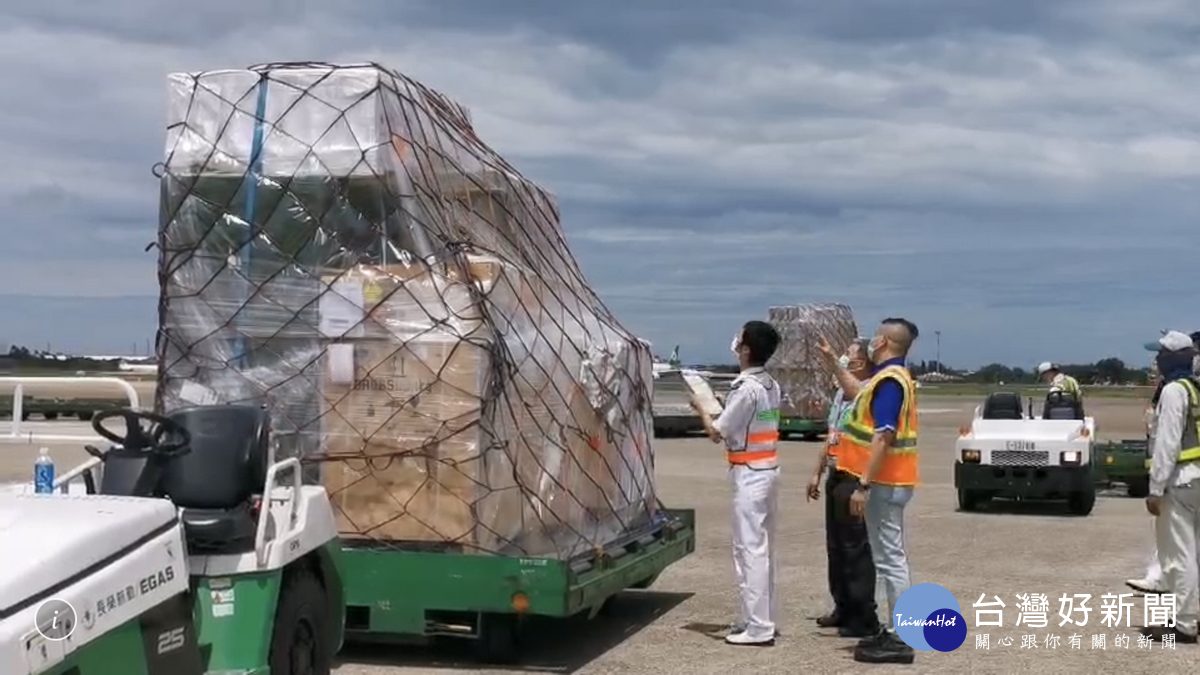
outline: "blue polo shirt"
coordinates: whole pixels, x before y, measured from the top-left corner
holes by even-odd
[[[899,420],[903,408],[905,393],[903,386],[894,379],[888,378],[879,383],[873,390],[870,405],[876,433],[898,430]],[[885,368],[891,366],[905,366],[905,358],[894,358],[877,365],[872,371],[873,375]]]

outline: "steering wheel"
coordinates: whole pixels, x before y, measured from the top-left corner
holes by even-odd
[[[97,434],[127,451],[138,452],[164,459],[170,459],[190,452],[191,435],[189,431],[179,423],[166,417],[153,413],[122,408],[103,411],[94,416],[91,423],[93,429]],[[126,432],[124,436],[119,436],[102,425],[106,420],[121,417],[125,422]],[[84,449],[95,458],[104,459],[104,453],[96,448],[89,446]],[[143,422],[149,422],[149,429],[143,428]]]

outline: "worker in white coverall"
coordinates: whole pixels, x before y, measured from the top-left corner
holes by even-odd
[[[1160,641],[1164,635],[1173,634],[1174,643],[1196,644],[1200,606],[1200,564],[1197,553],[1197,544],[1200,539],[1200,399],[1200,383],[1194,374],[1196,351],[1190,336],[1177,331],[1169,331],[1158,341],[1159,351],[1156,361],[1164,384],[1156,410],[1157,423],[1150,472],[1150,494],[1146,499],[1147,511],[1155,517],[1155,536],[1163,573],[1163,585],[1175,596],[1176,614],[1174,627],[1147,626],[1142,633]]]
[[[712,440],[725,446],[733,492],[732,532],[734,567],[740,595],[740,621],[734,623],[725,639],[728,644],[750,646],[772,646],[778,635],[776,581],[778,568],[775,553],[778,543],[775,538],[778,512],[778,447],[781,393],[779,384],[763,369],[780,344],[780,336],[772,326],[762,321],[752,321],[745,324],[730,346],[738,358],[740,373],[731,386],[722,412],[715,421],[706,414],[694,396],[692,403]]]
[[[1149,371],[1149,380],[1155,391],[1150,404],[1147,408],[1145,417],[1147,442],[1150,450],[1146,462],[1147,470],[1153,465],[1150,457],[1153,450],[1157,426],[1157,417],[1156,413],[1162,390],[1166,382],[1162,380],[1156,361],[1151,364]],[[1168,592],[1163,582],[1162,566],[1159,561],[1157,546],[1150,554],[1145,574],[1142,578],[1126,580],[1126,585],[1134,590],[1149,594],[1159,594]],[[1200,330],[1189,334],[1194,349],[1200,354]],[[1163,348],[1159,341],[1145,344],[1146,350],[1158,352]],[[1200,375],[1200,359],[1193,359],[1193,375]]]
[[[1151,364],[1149,375],[1150,384],[1155,388],[1153,396],[1145,411],[1145,424],[1148,449],[1146,461],[1146,466],[1148,470],[1152,464],[1150,458],[1156,434],[1157,424],[1156,410],[1164,383],[1159,376],[1156,364]],[[1140,592],[1150,594],[1159,594],[1164,592],[1162,584],[1162,569],[1159,563],[1157,546],[1151,551],[1145,573],[1142,578],[1129,579],[1125,582],[1128,587]],[[1159,347],[1158,342],[1146,344],[1148,349],[1153,348],[1156,352]]]

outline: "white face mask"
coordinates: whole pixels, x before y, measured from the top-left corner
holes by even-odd
[[[732,341],[731,346],[731,351],[735,356],[739,356],[739,351],[741,344],[741,335],[735,335]]]
[[[848,369],[851,361],[847,355],[842,355],[838,361],[839,366],[843,369]]]
[[[873,362],[878,348],[876,343],[873,339],[867,346],[867,359]]]

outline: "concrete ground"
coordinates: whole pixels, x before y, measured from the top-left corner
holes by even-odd
[[[805,501],[804,490],[819,444],[798,442],[784,443],[779,591],[782,595],[783,635],[774,649],[733,648],[706,634],[706,628],[729,621],[735,614],[735,590],[730,563],[728,474],[719,449],[704,439],[668,440],[656,444],[661,497],[667,505],[696,508],[699,525],[697,552],[666,572],[652,590],[624,593],[611,614],[591,621],[532,625],[525,666],[515,670],[588,674],[651,673],[847,673],[902,670],[925,673],[1076,673],[1180,672],[1193,669],[1200,647],[1138,649],[1137,627],[1143,624],[1143,601],[1135,597],[1128,628],[1102,625],[1101,595],[1127,592],[1121,582],[1142,572],[1153,544],[1152,525],[1141,501],[1116,490],[1103,493],[1091,517],[1070,517],[1057,505],[993,506],[987,513],[957,513],[952,472],[954,437],[978,400],[924,396],[922,400],[922,485],[907,514],[908,544],[915,583],[936,582],[954,593],[971,630],[964,645],[952,653],[919,652],[914,666],[865,666],[852,661],[853,640],[840,639],[811,621],[828,606],[822,505]],[[467,645],[452,643],[434,648],[347,648],[336,671],[340,675],[370,675],[507,672],[482,669],[467,656]],[[1100,438],[1136,438],[1141,435],[1141,401],[1096,399],[1087,407],[1098,420]],[[0,445],[0,480],[29,480],[36,445]],[[1046,628],[1017,627],[1016,594],[1044,593],[1051,602]],[[1091,594],[1086,626],[1060,626],[1058,598],[1065,594]],[[1006,604],[1003,627],[976,628],[974,604],[980,595],[1000,597]],[[52,444],[52,453],[61,468],[84,458],[81,449]],[[64,434],[87,431],[77,423],[65,422],[43,425]],[[977,635],[989,635],[990,649],[977,648]],[[1037,648],[1022,648],[1025,635],[1035,635]],[[1045,639],[1056,634],[1061,642],[1056,649],[1047,648]],[[1092,646],[1093,636],[1105,636],[1105,649]],[[1082,636],[1079,650],[1070,648],[1072,634]],[[1128,647],[1116,645],[1118,636],[1128,638]]]

